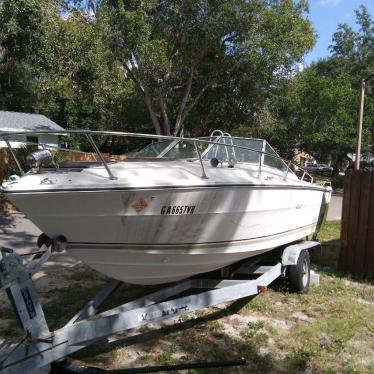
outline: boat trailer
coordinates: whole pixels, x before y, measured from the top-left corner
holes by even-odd
[[[114,281],[102,290],[91,300],[63,327],[54,331],[50,331],[31,275],[39,271],[51,254],[51,247],[43,244],[39,251],[28,254],[32,259],[24,264],[22,257],[10,249],[2,248],[0,254],[0,288],[5,288],[25,335],[19,342],[0,351],[0,374],[38,373],[40,369],[47,373],[51,364],[108,336],[144,325],[201,309],[255,295],[265,291],[270,283],[287,272],[293,289],[300,291],[309,286],[310,274],[308,250],[321,248],[317,241],[304,241],[299,243],[286,246],[279,250],[275,262],[270,263],[261,256],[254,257],[236,267],[229,275],[229,279],[194,278],[187,279],[173,284],[132,301],[103,312],[98,312],[100,306],[119,286],[122,282]],[[196,292],[185,296],[175,296],[192,290]]]

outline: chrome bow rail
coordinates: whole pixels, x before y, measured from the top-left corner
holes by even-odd
[[[235,145],[232,141],[229,143],[219,143],[223,137],[231,137],[230,134],[217,130],[212,133],[211,137],[217,137],[213,140],[208,140],[200,138],[192,138],[138,133],[107,131],[77,130],[51,131],[43,130],[45,131],[34,131],[0,132],[0,140],[4,140],[22,176],[25,173],[9,141],[14,141],[46,147],[60,150],[78,152],[73,150],[66,149],[51,145],[44,145],[15,138],[18,136],[53,135],[59,136],[76,135],[85,136],[96,154],[106,170],[110,179],[116,179],[94,140],[93,135],[115,136],[152,139],[157,140],[170,140],[174,141],[171,145],[166,148],[168,152],[175,147],[181,142],[189,142],[193,144],[197,154],[202,171],[202,178],[208,178],[204,167],[203,158],[197,144],[207,144],[211,146],[216,145],[235,149],[244,150],[258,154],[258,175],[261,176],[262,169],[264,162],[264,156],[268,156],[274,159],[280,160],[285,165],[286,169],[284,173],[284,180],[286,180],[289,173],[295,174],[292,167],[296,170],[300,170],[303,174],[299,178],[302,182],[307,176],[312,184],[314,178],[305,170],[299,166],[279,156],[265,151],[264,149],[260,150],[239,145]]]

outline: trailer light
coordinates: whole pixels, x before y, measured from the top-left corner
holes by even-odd
[[[51,245],[52,241],[45,233],[41,233],[37,239],[37,245],[39,249],[40,247],[41,249],[42,245],[46,245],[48,248]]]
[[[264,285],[258,285],[258,293],[264,293],[266,291],[267,287]]]

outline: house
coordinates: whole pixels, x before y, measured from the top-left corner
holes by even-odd
[[[312,163],[316,163],[316,161],[314,157],[303,151],[301,151],[297,149],[294,150],[294,155],[293,162],[298,165],[302,167],[306,167],[308,164]]]
[[[8,132],[12,131],[16,132],[31,131],[43,131],[47,130],[56,131],[64,131],[63,128],[43,115],[39,114],[24,113],[7,111],[0,111],[0,132]],[[30,136],[25,135],[13,136],[9,139],[11,144],[12,148],[21,148],[28,141],[53,146],[59,146],[59,140],[57,135],[46,134],[40,135],[34,135],[30,134]],[[0,138],[0,148],[7,147],[6,143]]]

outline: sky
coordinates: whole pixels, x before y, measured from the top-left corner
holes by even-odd
[[[374,17],[374,0],[309,0],[310,12],[308,17],[311,21],[313,26],[317,33],[317,39],[316,44],[312,51],[305,56],[305,62],[308,66],[312,62],[329,55],[328,47],[331,43],[333,33],[336,31],[339,23],[347,23],[355,29],[357,29],[355,22],[355,10],[359,8],[360,5],[365,5],[373,19]]]

